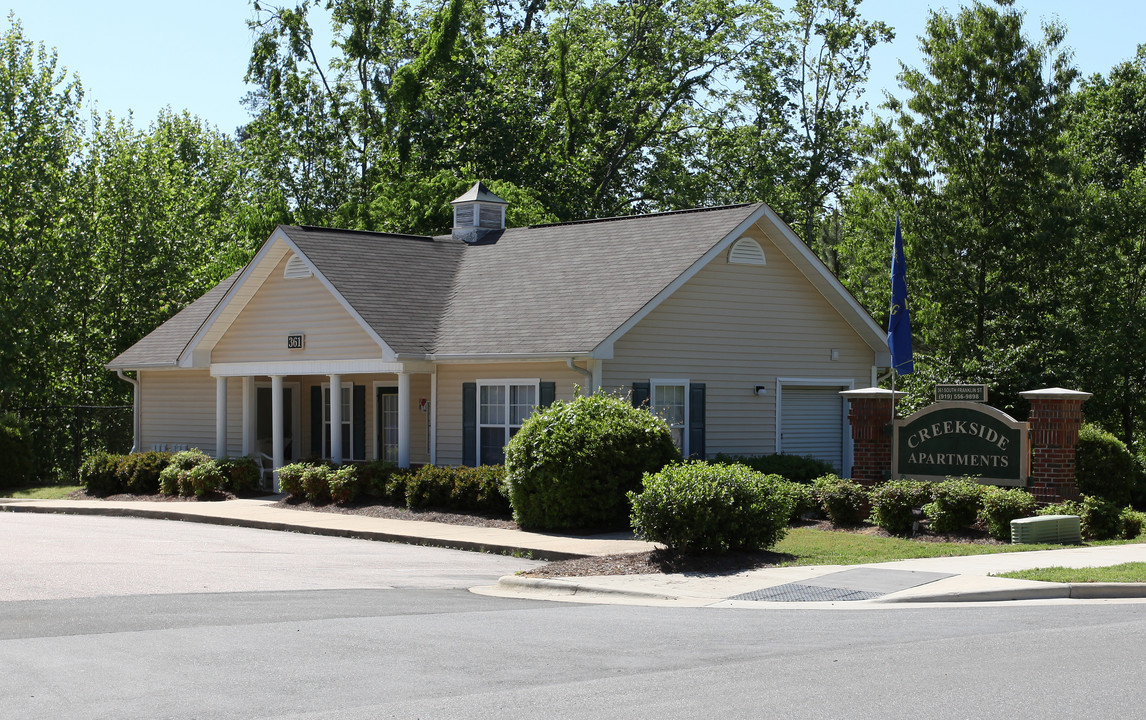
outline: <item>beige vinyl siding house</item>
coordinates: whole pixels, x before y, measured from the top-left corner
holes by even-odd
[[[504,203],[480,183],[456,201],[454,232],[437,237],[279,226],[248,265],[107,364],[137,385],[136,448],[195,446],[216,455],[256,454],[271,469],[303,457],[327,457],[337,461],[383,458],[401,465],[500,462],[504,443],[536,407],[599,389],[620,392],[667,418],[683,451],[696,458],[723,453],[764,454],[795,449],[827,458],[846,473],[851,455],[840,390],[873,385],[875,373],[890,362],[883,331],[768,206],[757,204],[519,228],[504,228]]]

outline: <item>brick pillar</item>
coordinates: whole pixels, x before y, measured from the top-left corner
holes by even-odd
[[[1083,420],[1082,405],[1092,394],[1060,388],[1050,388],[1020,393],[1031,405],[1029,418],[1031,459],[1029,489],[1039,502],[1055,502],[1065,499],[1078,499],[1079,493],[1075,479],[1076,448],[1079,430]]]
[[[878,388],[868,388],[840,392],[850,403],[848,416],[853,442],[853,456],[852,479],[865,484],[872,484],[889,479],[892,467],[893,436],[891,425],[893,418],[893,400],[902,397],[905,393]]]

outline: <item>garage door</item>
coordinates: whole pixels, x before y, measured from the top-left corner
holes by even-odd
[[[780,448],[781,453],[809,456],[829,463],[839,472],[844,471],[844,454],[843,399],[838,393],[845,388],[792,385],[783,385],[781,389]]]

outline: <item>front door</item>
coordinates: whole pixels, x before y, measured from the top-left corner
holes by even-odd
[[[379,450],[377,458],[390,463],[398,463],[398,387],[377,387],[377,394],[376,411],[378,415],[376,425],[377,431],[376,446]]]
[[[258,385],[256,389],[256,433],[257,451],[267,457],[273,457],[272,408],[272,388],[268,385]],[[299,413],[297,382],[283,386],[283,415],[284,463],[290,463],[297,459],[296,440],[297,417]]]

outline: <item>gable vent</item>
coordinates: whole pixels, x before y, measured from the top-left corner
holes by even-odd
[[[735,264],[766,265],[765,255],[762,248],[759,243],[750,238],[745,237],[737,240],[732,246],[729,252],[728,262]]]
[[[301,279],[311,277],[312,273],[303,260],[296,255],[292,255],[286,264],[283,275],[285,279]]]

